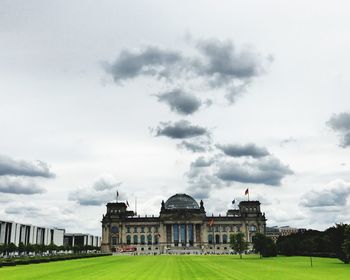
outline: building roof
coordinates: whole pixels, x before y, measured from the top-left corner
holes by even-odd
[[[176,194],[172,196],[165,202],[165,209],[199,209],[199,206],[195,199],[190,196],[186,194]]]

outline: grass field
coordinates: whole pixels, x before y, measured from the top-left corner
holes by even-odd
[[[258,279],[280,280],[299,279],[313,279],[317,280],[322,279],[331,280],[329,279],[350,280],[350,265],[345,265],[336,259],[318,258],[313,258],[313,268],[310,267],[309,257],[283,257],[260,259],[256,256],[246,256],[241,260],[236,256],[110,256],[97,258],[65,261],[0,268],[0,279],[5,280],[18,279],[22,280],[29,279],[37,280],[44,279],[69,279],[73,280],[78,279],[105,279],[103,280],[113,279],[204,279],[208,280],[213,279],[239,279],[243,280]]]

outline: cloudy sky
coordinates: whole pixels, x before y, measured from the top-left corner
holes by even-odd
[[[338,222],[350,222],[350,81],[348,77],[350,40],[348,28],[350,24],[347,1],[140,1],[28,1],[2,0],[0,7],[0,219],[66,228],[70,232],[86,232],[100,234],[100,221],[107,202],[115,199],[115,190],[119,190],[121,200],[127,200],[134,210],[136,198],[138,214],[159,214],[161,201],[176,193],[186,193],[203,200],[208,214],[225,214],[233,199],[244,200],[244,190],[249,186],[251,199],[260,200],[270,226],[279,225],[324,229]]]

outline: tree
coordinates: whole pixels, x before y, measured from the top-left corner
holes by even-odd
[[[230,235],[230,243],[231,247],[235,252],[239,253],[241,260],[242,258],[242,253],[246,250],[248,246],[247,242],[245,242],[244,238],[244,234],[242,233],[236,233],[238,234]]]
[[[18,251],[19,255],[23,255],[21,254],[25,253],[26,249],[26,247],[23,242],[20,242],[18,246]]]
[[[252,239],[253,245],[254,250],[260,254],[260,259],[263,255],[263,257],[267,257],[276,256],[277,254],[277,249],[276,245],[272,239],[268,237],[267,238],[264,234],[258,233],[254,235]]]
[[[260,233],[256,233],[253,237],[252,239],[253,247],[254,250],[259,253],[261,259],[263,251],[266,247],[266,236],[264,234]]]
[[[7,245],[7,252],[11,254],[12,253],[13,253],[17,251],[17,246],[13,243],[11,243]]]
[[[344,238],[344,240],[342,246],[343,251],[345,256],[344,257],[344,261],[345,263],[349,263],[350,257],[350,225],[347,225],[345,229]]]

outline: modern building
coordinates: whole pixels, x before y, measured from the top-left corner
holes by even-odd
[[[102,219],[102,235],[101,250],[104,252],[135,251],[139,253],[225,253],[229,252],[229,241],[230,235],[240,232],[244,234],[246,241],[251,242],[253,237],[257,232],[265,233],[266,229],[266,220],[265,215],[260,211],[260,201],[243,201],[239,203],[238,209],[229,209],[225,216],[217,215],[207,216],[205,210],[203,200],[198,204],[196,200],[190,196],[185,194],[176,194],[168,199],[166,202],[162,201],[159,216],[137,216],[135,212],[127,210],[127,205],[123,202],[107,203],[107,212]]]
[[[71,247],[77,246],[81,246],[79,247],[85,246],[89,246],[100,247],[101,243],[101,237],[95,236],[89,234],[77,233],[66,233],[64,236],[64,245],[67,246],[73,246]]]
[[[64,229],[40,227],[28,224],[22,224],[11,221],[0,221],[0,244],[7,244],[14,243],[17,247],[21,242],[26,245],[29,244],[34,244],[45,245],[54,244],[58,246],[63,245],[63,238],[65,231]]]

